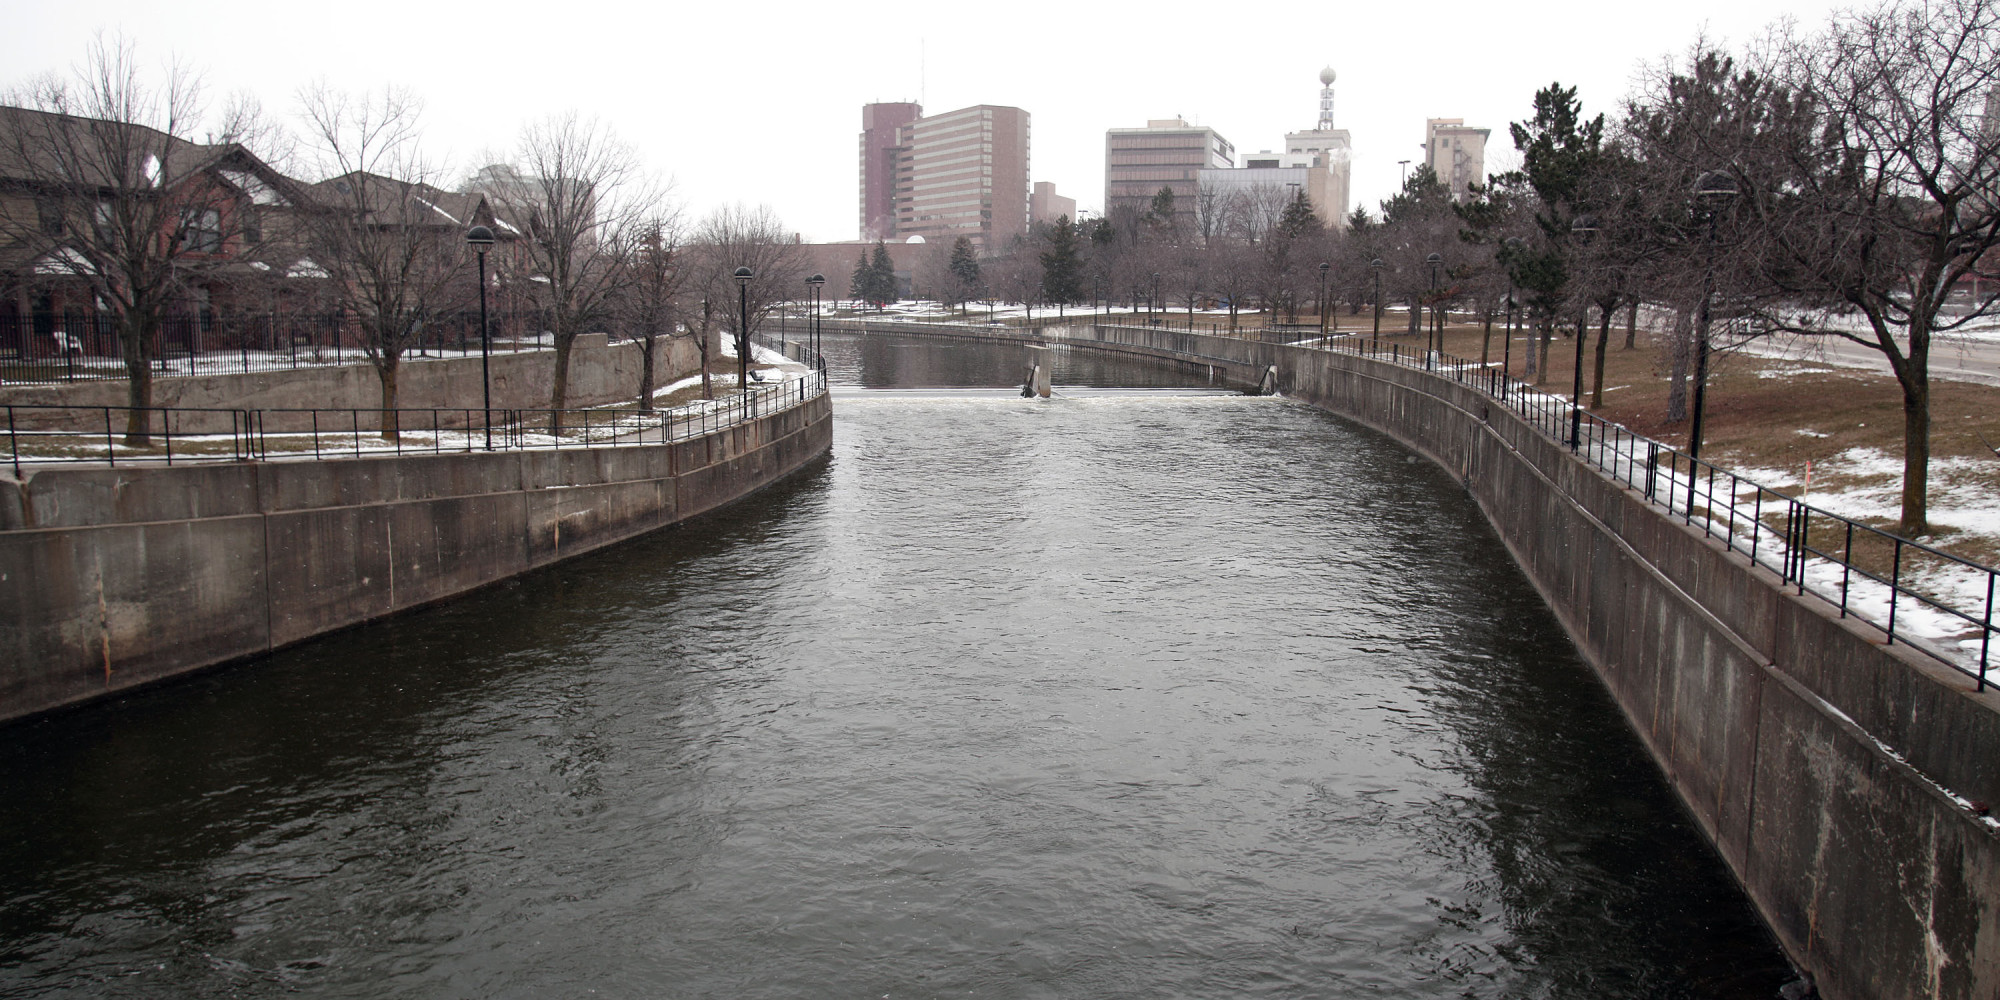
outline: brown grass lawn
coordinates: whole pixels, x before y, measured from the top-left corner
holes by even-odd
[[[1810,497],[1864,491],[1893,505],[1901,476],[1858,470],[1845,457],[1854,449],[1873,449],[1900,466],[1904,446],[1901,392],[1891,375],[1810,363],[1720,353],[1713,355],[1706,403],[1704,456],[1726,467],[1751,470],[1764,485],[1797,495],[1804,483],[1808,460],[1814,465]],[[1953,508],[2000,507],[2000,461],[1979,437],[2000,444],[2000,387],[1939,380],[1932,383],[1933,464],[1930,479],[1934,544],[1989,565],[2000,559],[2000,534],[1951,524]],[[1674,446],[1685,446],[1688,422],[1666,422],[1671,360],[1641,329],[1634,349],[1623,349],[1623,324],[1614,324],[1606,356],[1604,405],[1592,413]],[[1551,346],[1547,391],[1567,397],[1572,383],[1576,341],[1558,336]],[[1446,353],[1475,360],[1481,356],[1481,327],[1455,323],[1446,330]],[[1594,330],[1584,358],[1584,397],[1588,405],[1593,378]],[[1521,378],[1528,334],[1518,331],[1512,359],[1514,376]],[[1389,334],[1386,316],[1383,339],[1421,350],[1422,335]],[[1496,365],[1502,356],[1501,330],[1495,329],[1489,354]],[[1894,516],[1861,518],[1878,527],[1894,529]]]

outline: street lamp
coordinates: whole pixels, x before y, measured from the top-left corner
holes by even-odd
[[[1328,336],[1327,307],[1328,278],[1331,268],[1330,263],[1322,262],[1318,266],[1320,281],[1319,311],[1320,315],[1320,332],[1323,339]]]
[[[1508,384],[1511,379],[1511,345],[1515,332],[1515,319],[1518,289],[1514,281],[1512,268],[1508,267],[1509,291],[1507,301],[1507,316],[1506,337],[1503,343],[1503,365],[1500,394],[1503,401],[1507,398]],[[1504,253],[1510,257],[1520,252],[1525,246],[1525,240],[1517,236],[1508,238],[1503,242]]]
[[[1425,258],[1430,270],[1430,328],[1426,332],[1426,369],[1432,368],[1432,345],[1434,340],[1437,352],[1441,353],[1442,341],[1442,333],[1437,313],[1439,274],[1443,259],[1440,253],[1433,252]]]
[[[1713,262],[1717,216],[1732,203],[1739,191],[1734,178],[1722,171],[1709,171],[1699,176],[1694,189],[1695,199],[1705,208],[1707,219],[1707,260],[1705,264],[1703,291],[1698,327],[1695,385],[1689,442],[1689,455],[1692,460],[1699,457],[1702,439],[1706,379],[1710,350],[1711,303],[1713,295],[1714,275]],[[1693,473],[1690,469],[1690,507],[1692,503]]]
[[[748,266],[740,266],[732,273],[739,285],[739,324],[737,340],[737,351],[739,358],[739,384],[742,389],[745,405],[745,413],[747,417],[749,393],[747,377],[747,359],[749,352],[749,335],[747,297],[748,284],[754,277],[754,273]]]
[[[1381,292],[1381,274],[1386,265],[1384,261],[1379,258],[1371,259],[1370,266],[1374,274],[1374,306],[1373,329],[1370,347],[1372,351],[1378,349],[1381,323],[1383,310]]]
[[[821,291],[826,279],[822,273],[814,273],[806,279],[808,285],[812,312],[809,324],[809,336],[810,348],[815,358],[814,365],[816,369],[824,371],[824,362],[820,350],[820,311]]]
[[[1580,441],[1581,409],[1581,376],[1589,306],[1587,300],[1583,305],[1577,330],[1575,356],[1571,421],[1569,443],[1573,452],[1578,448]],[[1586,247],[1590,244],[1598,231],[1595,221],[1590,216],[1579,216],[1573,220],[1570,231],[1580,245]]]
[[[484,412],[485,450],[492,450],[490,381],[490,340],[487,315],[486,256],[496,242],[491,228],[481,225],[472,227],[466,234],[467,244],[476,255],[478,261],[480,314],[480,331],[482,351],[482,399]]]

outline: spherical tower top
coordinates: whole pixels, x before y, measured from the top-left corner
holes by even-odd
[[[1335,71],[1330,65],[1320,70],[1319,79],[1323,86],[1330,86],[1336,81],[1336,75]]]

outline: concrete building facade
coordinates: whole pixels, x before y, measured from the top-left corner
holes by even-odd
[[[1030,198],[1030,223],[1035,224],[1055,221],[1060,218],[1068,218],[1073,222],[1077,221],[1076,199],[1058,195],[1052,182],[1034,182]]]
[[[1146,212],[1163,186],[1174,193],[1176,222],[1184,231],[1193,231],[1197,225],[1197,203],[1201,171],[1235,167],[1235,148],[1214,129],[1177,119],[1149,120],[1144,128],[1107,129],[1104,212],[1108,215],[1124,207]]]
[[[1456,198],[1462,200],[1469,197],[1471,185],[1485,184],[1484,161],[1484,147],[1491,130],[1466,126],[1462,118],[1426,119],[1425,162]]]
[[[1024,109],[984,104],[924,118],[917,104],[865,105],[861,165],[861,228],[863,239],[905,241],[912,237],[948,243],[963,235],[982,248],[994,248],[1029,229],[1030,116]],[[893,142],[887,134],[893,121]]]
[[[922,116],[921,105],[909,102],[864,104],[862,111],[863,129],[860,136],[859,165],[860,203],[860,233],[863,240],[883,240],[893,237],[895,221],[895,169],[901,129]]]
[[[1319,115],[1314,129],[1286,134],[1284,152],[1263,151],[1242,156],[1242,168],[1210,168],[1199,171],[1198,219],[1204,237],[1232,230],[1238,235],[1259,239],[1293,198],[1304,193],[1323,223],[1336,228],[1345,227],[1349,194],[1351,143],[1348,131],[1334,128],[1334,70],[1330,67],[1322,70]]]

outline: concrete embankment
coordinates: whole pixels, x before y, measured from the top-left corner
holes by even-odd
[[[267,652],[303,639],[430,603],[698,515],[769,484],[829,451],[832,425],[830,399],[822,397],[708,435],[672,444],[313,461],[280,461],[107,469],[33,470],[20,482],[0,475],[0,719],[14,718],[99,697],[197,669]]]
[[[1733,553],[1572,457],[1564,447],[1471,387],[1416,370],[1353,355],[1150,329],[1079,326],[1030,334],[983,329],[966,334],[1229,366],[1241,376],[1276,365],[1282,392],[1393,436],[1459,478],[1593,665],[1690,811],[1789,953],[1831,1000],[1987,1000],[2000,995],[2000,831],[1984,812],[2000,802],[2000,694],[1901,646],[1884,646],[1881,632],[1783,587],[1777,575]]]
[[[266,431],[310,430],[312,417],[271,412],[287,409],[357,410],[361,428],[372,429],[382,396],[376,368],[361,362],[230,374],[157,376],[154,381],[154,406],[192,409],[263,410]],[[442,358],[406,357],[398,372],[398,406],[403,409],[460,408],[439,414],[441,427],[465,424],[464,416],[482,404],[481,358],[477,356]],[[638,341],[610,343],[602,333],[579,335],[572,349],[568,388],[568,406],[589,407],[636,398],[644,348]],[[492,405],[496,409],[545,409],[550,405],[554,368],[553,350],[495,354],[491,358]],[[99,379],[44,385],[0,386],[0,405],[31,406],[123,407],[127,404],[124,379]],[[698,370],[700,362],[694,343],[686,337],[661,338],[654,347],[656,376],[663,384],[677,373]],[[211,415],[176,414],[176,433],[226,433],[232,430],[228,413]],[[67,427],[77,416],[21,408],[14,415],[21,428]]]

